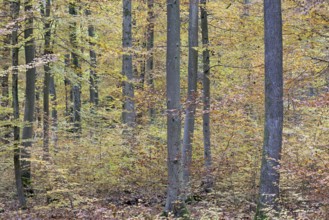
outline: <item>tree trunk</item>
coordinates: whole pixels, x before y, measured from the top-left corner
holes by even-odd
[[[96,53],[94,49],[95,45],[95,43],[93,42],[95,35],[95,29],[93,25],[89,23],[88,28],[88,35],[90,39],[89,43],[90,47],[90,60],[91,64],[90,69],[90,103],[95,106],[99,105],[98,104],[99,99],[98,94],[98,82],[96,70],[97,64]],[[91,13],[90,9],[87,9],[86,11],[86,15],[90,17]]]
[[[12,95],[13,115],[15,122],[13,129],[14,135],[14,162],[15,178],[17,193],[20,205],[23,209],[26,205],[26,200],[24,194],[22,179],[21,169],[20,152],[20,148],[18,147],[20,138],[20,128],[17,124],[19,120],[19,111],[18,88],[18,71],[17,67],[19,64],[18,60],[19,58],[18,34],[18,26],[16,19],[18,18],[19,14],[20,5],[20,1],[11,1],[11,13],[13,17],[15,24],[13,29],[11,39],[12,37],[12,64],[13,68],[12,73]]]
[[[182,164],[182,159],[181,152],[182,154],[181,141],[181,115],[180,92],[180,4],[179,0],[167,0],[167,49],[166,68],[167,102],[167,143],[168,157],[167,161],[168,169],[168,182],[167,197],[165,209],[165,213],[172,212],[177,217],[184,215],[186,210],[182,197],[182,183],[183,179]]]
[[[202,33],[203,55],[203,133],[204,151],[204,155],[206,174],[206,178],[204,184],[204,190],[209,191],[212,187],[213,183],[211,175],[211,169],[212,163],[211,150],[210,127],[210,55],[208,47],[209,42],[208,31],[208,13],[206,7],[206,0],[201,0],[201,27]]]
[[[2,108],[7,109],[9,106],[9,78],[8,71],[10,60],[10,42],[11,38],[10,34],[4,36],[4,45],[2,49],[1,47],[2,59],[3,63],[2,64],[2,70],[4,71],[3,75],[1,74],[0,73],[1,93],[0,104]],[[9,143],[10,131],[10,123],[9,119],[10,117],[10,113],[9,115],[6,109],[4,112],[0,113],[0,120],[3,121],[7,121],[7,122],[4,126],[0,128],[0,142],[4,142],[2,143],[7,144]],[[9,5],[9,1],[4,1],[3,4],[3,14],[2,16],[4,21],[9,23],[9,18],[10,16],[8,11]]]
[[[44,158],[48,160],[49,154],[49,134],[50,114],[49,105],[50,83],[50,79],[51,71],[50,64],[48,61],[44,66],[44,78],[43,99],[43,106],[44,116],[43,121],[44,119],[43,129],[43,133],[44,135],[43,140]],[[45,57],[49,57],[52,53],[50,46],[51,36],[51,24],[49,19],[50,15],[51,4],[50,0],[46,0],[44,19],[45,17],[45,26],[44,24],[45,36],[44,55]]]
[[[135,110],[134,95],[133,74],[133,70],[131,50],[132,44],[132,33],[131,10],[131,0],[123,0],[123,41],[122,39],[123,47],[123,52],[124,52],[122,60],[122,72],[124,77],[123,86],[123,100],[124,98],[122,117],[123,123],[131,127],[135,125]]]
[[[154,11],[154,0],[149,0],[147,1],[148,9],[148,15],[147,19],[148,23],[147,28],[147,34],[146,39],[147,37],[147,43],[146,48],[147,46],[147,52],[146,69],[145,71],[148,76],[147,80],[147,84],[150,90],[150,91],[152,95],[155,89],[154,82],[154,72],[153,74],[154,66],[153,56],[154,40],[154,18],[155,20]],[[154,121],[155,117],[155,110],[153,104],[151,103],[149,107],[149,113],[151,121],[152,122]]]
[[[25,54],[26,64],[30,66],[26,69],[26,85],[25,98],[24,121],[24,125],[22,137],[23,145],[24,147],[22,157],[24,159],[22,162],[22,174],[23,182],[28,189],[31,183],[31,172],[30,151],[32,146],[33,130],[33,124],[35,105],[35,87],[36,73],[36,69],[33,63],[35,56],[35,44],[33,34],[33,1],[29,0],[24,1],[24,8],[27,15],[26,22],[26,26],[24,32],[24,38],[27,39],[24,47],[25,49]]]
[[[68,123],[73,123],[73,118],[72,113],[73,115],[73,109],[72,104],[73,100],[72,96],[71,81],[67,78],[69,77],[65,77],[64,81],[65,91],[65,114]],[[70,65],[70,54],[65,54],[64,62],[66,70],[67,72],[69,67]]]
[[[81,90],[81,86],[80,82],[75,82],[72,88],[73,108],[73,132],[76,133],[80,133],[81,131]],[[76,27],[77,25],[75,21],[70,24],[70,40],[72,47],[72,62],[74,71],[78,77],[79,79],[81,76],[81,71],[79,63],[78,56],[76,52],[78,47],[77,42],[77,32]],[[69,3],[69,12],[72,17],[76,17],[77,15],[76,7],[73,3]]]
[[[51,75],[49,84],[50,86],[50,90],[52,109],[52,113],[51,111],[52,119],[52,140],[54,145],[55,151],[56,152],[57,152],[57,148],[58,136],[57,137],[58,121],[57,104],[57,100],[56,87],[55,80],[53,75]]]
[[[198,50],[194,48],[198,47],[198,18],[199,4],[199,0],[190,0],[189,9],[189,25],[188,38],[189,44],[188,67],[188,86],[186,108],[186,114],[184,126],[183,149],[182,153],[183,163],[183,184],[185,188],[185,196],[189,195],[190,181],[190,173],[192,157],[192,144],[194,131],[195,113],[196,108],[197,86],[198,55]]]
[[[264,0],[265,51],[265,116],[264,139],[259,192],[259,201],[256,215],[256,219],[264,219],[267,215],[263,209],[269,209],[274,211],[278,211],[279,185],[280,176],[278,171],[280,164],[282,141],[283,117],[283,60],[282,31],[282,25],[281,4],[281,0]]]

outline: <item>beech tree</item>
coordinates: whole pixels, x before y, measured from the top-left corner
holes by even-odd
[[[77,23],[78,22],[74,21],[70,23],[70,41],[72,48],[71,56],[72,58],[72,62],[74,73],[78,76],[78,80],[74,82],[72,86],[72,90],[73,110],[72,116],[73,122],[73,130],[76,134],[81,132],[81,85],[80,81],[81,75],[81,71],[79,62],[79,58],[77,53],[78,49],[77,36]],[[77,10],[75,3],[69,3],[69,14],[73,17],[71,18],[76,19],[77,15],[78,15]]]
[[[256,219],[262,219],[267,218],[268,209],[278,211],[280,174],[279,173],[281,155],[283,120],[283,57],[282,34],[281,0],[264,0],[264,28],[265,50],[265,116],[264,139],[260,180],[259,193],[259,201],[256,215]]]
[[[18,82],[18,74],[19,56],[18,33],[19,28],[18,21],[19,14],[20,8],[20,0],[11,1],[10,8],[14,25],[11,32],[11,38],[12,50],[11,48],[12,56],[11,54],[12,62],[12,96],[13,116],[15,123],[13,127],[14,145],[14,162],[15,180],[18,198],[21,207],[26,207],[26,201],[24,193],[22,178],[22,171],[20,155],[21,155],[21,151],[19,147],[20,135],[20,128],[18,124],[17,125],[20,115],[19,115]]]
[[[166,80],[167,102],[167,146],[168,156],[167,160],[168,172],[168,181],[167,198],[165,208],[165,213],[173,212],[176,217],[183,216],[185,213],[185,208],[182,191],[183,172],[182,167],[181,128],[181,115],[180,92],[180,0],[167,0],[167,41],[166,64]]]
[[[202,93],[203,107],[203,135],[204,153],[204,157],[206,172],[206,179],[204,183],[204,187],[206,191],[209,191],[213,184],[210,171],[211,171],[212,162],[211,151],[210,125],[210,53],[208,47],[209,42],[208,31],[208,14],[206,6],[206,0],[201,0],[201,32],[202,36],[203,54],[203,83],[202,81],[203,89]]]
[[[30,151],[32,146],[33,130],[33,126],[35,106],[35,89],[36,73],[36,69],[34,61],[35,57],[35,40],[33,34],[33,19],[33,0],[24,0],[24,8],[26,15],[25,24],[24,37],[26,41],[24,47],[25,51],[26,69],[26,83],[25,98],[24,121],[25,124],[23,129],[22,140],[24,148],[22,156],[23,159],[22,164],[23,167],[22,174],[23,181],[26,187],[29,188],[31,183],[31,166],[30,157],[31,159]]]
[[[186,106],[186,114],[184,126],[183,149],[182,157],[183,159],[183,177],[185,189],[186,190],[185,194],[188,194],[189,183],[190,179],[190,173],[192,157],[192,143],[194,130],[195,112],[196,108],[197,88],[197,82],[198,60],[198,49],[197,51],[198,43],[198,26],[199,0],[190,0],[189,7],[189,23],[188,40],[189,44],[188,65],[188,86]]]
[[[123,81],[123,108],[122,117],[123,123],[129,126],[133,126],[135,123],[135,110],[134,93],[133,76],[132,51],[131,52],[132,46],[132,29],[131,12],[132,8],[131,4],[131,0],[123,0],[123,15],[122,38],[123,36],[122,43],[123,48],[122,65],[122,72],[124,80]]]

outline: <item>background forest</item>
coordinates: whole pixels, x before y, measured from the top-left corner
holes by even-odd
[[[131,0],[131,13],[128,0],[55,0],[31,0],[11,1],[1,0],[0,39],[1,94],[0,125],[0,219],[160,219],[165,206],[168,181],[166,75],[167,31],[167,2],[163,0]],[[180,0],[180,94],[178,98],[182,104],[182,135],[184,131],[185,108],[196,107],[189,185],[189,196],[185,200],[190,219],[252,219],[255,214],[258,200],[264,129],[264,29],[263,0],[201,0],[200,5],[208,17],[209,42],[204,42],[200,27],[197,43],[193,48],[197,53],[197,91],[190,96],[188,88],[189,40],[190,4],[189,0]],[[283,38],[283,95],[284,116],[282,150],[280,165],[280,214],[276,219],[329,219],[329,10],[328,0],[282,0]],[[209,51],[210,108],[204,108],[203,90],[205,81],[203,51]],[[204,155],[204,114],[210,115],[211,164]],[[17,181],[17,166],[22,168],[23,181]],[[30,172],[24,172],[24,167],[32,166]],[[18,189],[20,184],[24,189],[23,195]]]

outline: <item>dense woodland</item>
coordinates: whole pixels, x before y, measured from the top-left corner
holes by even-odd
[[[280,219],[329,219],[329,0],[60,0],[0,0],[0,76],[1,80],[0,119],[0,219]]]

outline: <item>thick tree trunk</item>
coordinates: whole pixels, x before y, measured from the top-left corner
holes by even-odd
[[[24,38],[27,39],[24,47],[25,49],[25,54],[26,64],[29,66],[26,71],[26,85],[25,98],[24,121],[24,125],[22,137],[22,140],[24,148],[22,152],[22,158],[25,160],[22,160],[22,175],[23,181],[26,187],[30,187],[31,181],[31,171],[30,152],[32,144],[33,132],[33,123],[35,107],[35,87],[36,73],[36,69],[33,63],[35,56],[35,44],[33,34],[33,2],[30,0],[26,0],[24,3],[24,8],[27,15],[26,22],[26,26],[24,32]]]
[[[154,82],[154,72],[153,74],[154,66],[153,54],[154,42],[154,18],[155,20],[154,11],[154,0],[149,0],[147,1],[148,11],[148,15],[147,19],[148,23],[147,28],[147,37],[146,35],[147,41],[146,45],[147,49],[147,54],[146,67],[145,71],[148,76],[147,80],[147,84],[149,88],[151,93],[153,93],[155,89]],[[151,121],[152,122],[154,121],[155,117],[155,110],[153,104],[151,103],[149,107],[149,113]]]
[[[189,9],[189,25],[188,38],[189,44],[188,67],[188,86],[186,108],[186,114],[184,126],[183,149],[182,153],[183,163],[183,184],[185,188],[185,196],[189,195],[190,175],[190,171],[192,159],[192,144],[194,131],[195,113],[196,108],[197,86],[198,55],[198,50],[194,48],[198,47],[198,18],[199,4],[199,0],[190,0]]]
[[[45,64],[44,69],[44,78],[43,99],[43,109],[44,113],[43,124],[43,135],[44,133],[43,141],[44,157],[46,160],[49,156],[49,136],[50,114],[49,105],[50,83],[50,79],[51,71],[50,64],[49,62]],[[45,35],[44,56],[46,57],[52,54],[51,47],[50,49],[51,33],[51,24],[49,19],[50,15],[50,12],[51,4],[50,0],[46,0],[44,19],[45,17],[45,27],[44,25]]]
[[[73,132],[76,133],[80,133],[81,131],[81,86],[80,82],[75,82],[73,86],[72,87],[73,109]],[[72,62],[74,71],[78,77],[79,79],[81,76],[81,71],[79,63],[78,56],[76,52],[78,47],[77,42],[77,32],[76,27],[77,25],[75,21],[70,24],[70,40],[72,47]],[[73,17],[77,16],[76,6],[72,3],[70,3],[69,8],[69,12],[71,16]]]
[[[208,47],[209,42],[208,31],[208,13],[206,7],[206,0],[201,0],[201,27],[202,33],[203,55],[203,133],[204,151],[204,155],[206,174],[206,178],[204,184],[204,190],[209,191],[212,187],[213,183],[211,175],[211,169],[212,163],[211,150],[210,127],[210,55]]]
[[[18,35],[18,30],[19,26],[16,20],[18,18],[19,14],[20,5],[20,1],[11,1],[11,12],[15,23],[14,27],[12,31],[12,62],[13,69],[12,74],[12,95],[13,115],[15,122],[13,129],[14,135],[14,162],[15,178],[17,193],[20,204],[20,206],[24,208],[26,205],[26,200],[24,194],[22,179],[21,168],[20,152],[20,148],[18,147],[20,139],[20,127],[16,124],[19,120],[19,111],[18,88],[18,69],[16,68],[19,64],[18,60],[19,58]]]
[[[181,132],[181,115],[180,92],[180,4],[179,0],[167,0],[167,47],[166,68],[167,102],[167,143],[168,157],[167,161],[168,169],[168,182],[167,197],[165,209],[165,213],[172,212],[176,217],[183,216],[186,212],[184,202],[182,199],[182,184],[183,178],[182,163]]]
[[[265,50],[265,116],[264,139],[259,192],[259,202],[256,217],[256,219],[262,219],[266,217],[265,211],[262,209],[270,209],[274,211],[278,211],[279,187],[279,181],[280,179],[279,170],[281,154],[283,121],[283,64],[282,27],[281,0],[264,0]]]
[[[123,51],[124,53],[122,59],[122,72],[124,77],[123,86],[123,100],[124,98],[122,117],[123,122],[129,126],[134,126],[135,122],[135,110],[134,95],[133,74],[133,70],[131,50],[132,46],[132,36],[131,7],[131,0],[123,0],[123,37],[122,41],[123,45]]]
[[[97,106],[99,98],[98,97],[98,82],[96,70],[97,64],[96,53],[94,49],[95,43],[93,42],[95,35],[95,29],[93,25],[89,23],[88,28],[88,35],[90,39],[89,43],[90,47],[90,52],[89,50],[91,66],[90,67],[90,103],[95,106]],[[92,15],[90,9],[87,9],[85,13],[88,16]]]

